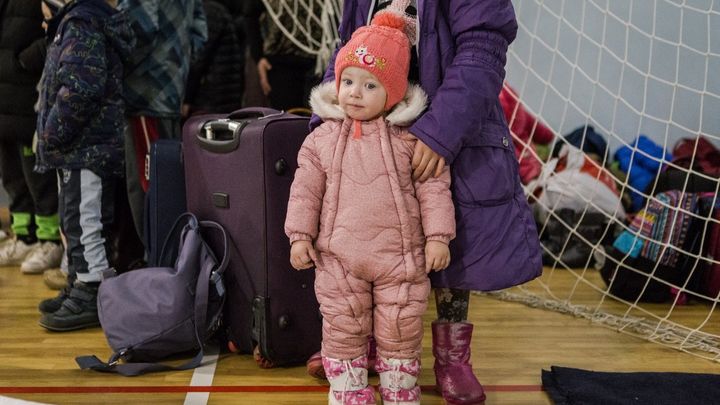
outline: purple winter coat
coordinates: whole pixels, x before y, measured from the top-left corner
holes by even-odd
[[[429,97],[430,106],[411,128],[411,132],[444,158],[451,165],[453,197],[456,209],[457,237],[450,245],[452,261],[447,270],[431,273],[432,286],[485,291],[502,289],[528,281],[540,275],[542,270],[539,242],[533,218],[522,189],[511,138],[498,97],[504,80],[507,48],[515,37],[517,29],[514,10],[510,0],[418,0],[418,45],[420,84]],[[356,28],[366,24],[375,0],[345,0],[339,32],[342,45],[349,40]],[[334,55],[323,79],[334,80]]]

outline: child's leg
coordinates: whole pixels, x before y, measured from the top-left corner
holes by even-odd
[[[432,323],[432,341],[433,355],[435,359],[434,368],[436,379],[436,387],[446,401],[451,404],[482,404],[485,399],[484,389],[474,374],[470,360],[470,351],[473,327],[467,320],[470,294],[468,290],[440,288],[435,290],[438,320]]]
[[[40,320],[41,326],[54,331],[67,331],[99,325],[97,310],[97,291],[104,270],[108,269],[108,254],[109,244],[106,232],[107,226],[112,222],[114,214],[114,179],[103,179],[89,170],[60,170],[61,181],[60,186],[63,211],[62,215],[63,231],[66,237],[68,246],[68,269],[71,277],[75,277],[75,282],[58,310],[52,313],[45,313]]]
[[[322,254],[322,259],[317,265],[315,289],[323,319],[322,360],[326,375],[331,386],[329,397],[329,404],[375,404],[374,392],[367,382],[367,337],[371,332],[372,285],[368,282],[357,278],[350,274],[336,258]]]
[[[322,361],[330,387],[328,401],[329,405],[364,405],[375,404],[375,390],[370,386],[368,386],[367,356],[363,355],[351,360],[342,360],[323,356]]]
[[[63,231],[67,241],[69,272],[75,274],[78,281],[88,284],[99,283],[102,279],[102,272],[110,267],[108,258],[110,246],[107,231],[114,218],[114,207],[115,179],[104,179],[87,169],[61,171],[61,188],[64,200]]]
[[[23,173],[21,157],[19,153],[18,142],[10,140],[0,141],[0,173],[2,173],[2,183],[9,196],[9,209],[11,216],[11,228],[14,238],[4,241],[0,248],[0,266],[11,266],[20,265],[32,249],[36,241],[33,219],[34,210],[32,198],[28,190],[27,183]]]
[[[59,267],[64,250],[60,243],[58,207],[58,186],[56,172],[38,173],[34,172],[34,167],[36,163],[36,157],[30,144],[22,144],[20,150],[23,171],[32,200],[34,213],[35,233],[38,243],[24,260],[21,266],[21,272],[30,274],[41,273],[48,269]]]
[[[385,358],[382,356],[378,356],[376,368],[380,378],[380,393],[384,404],[413,405],[419,405],[421,393],[420,387],[416,384],[420,371],[420,358],[404,359]]]
[[[428,278],[423,274],[417,279],[396,284],[394,277],[381,278],[375,282],[374,295],[375,302],[374,321],[374,335],[377,342],[378,359],[375,367],[380,377],[380,392],[384,403],[389,403],[407,405],[420,403],[420,389],[416,382],[420,371],[420,355],[423,331],[422,316],[426,310],[430,287]]]
[[[60,233],[64,251],[61,263],[61,271],[65,273],[66,281],[60,290],[59,294],[55,297],[46,299],[41,301],[38,306],[39,311],[43,314],[48,313],[53,313],[60,309],[63,303],[69,296],[72,287],[76,278],[76,274],[70,271],[69,267],[67,238],[65,237],[65,233],[62,229],[63,219],[65,215],[64,193],[62,188],[58,187],[59,192],[58,203],[58,207],[60,219]],[[57,183],[59,184],[62,178],[62,169],[56,172]]]
[[[437,320],[443,322],[464,322],[467,320],[468,314],[470,291],[466,290],[446,288],[435,288],[434,292],[436,300]]]

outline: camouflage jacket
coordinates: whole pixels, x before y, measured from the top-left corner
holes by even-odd
[[[38,135],[38,171],[52,169],[89,169],[102,177],[124,175],[124,166],[123,134],[125,121],[124,116],[125,108],[122,94],[123,78],[123,65],[132,48],[133,37],[124,15],[108,5],[104,0],[76,0],[60,11],[49,23],[48,36],[53,40],[49,46],[41,83],[37,129]]]

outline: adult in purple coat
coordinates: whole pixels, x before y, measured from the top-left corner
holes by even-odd
[[[524,283],[540,275],[542,268],[537,231],[521,185],[510,133],[498,98],[505,75],[506,51],[516,35],[517,27],[514,10],[510,0],[417,0],[418,32],[416,74],[430,101],[429,108],[409,129],[419,140],[414,157],[415,176],[422,180],[439,173],[445,164],[451,165],[453,199],[456,207],[457,237],[450,245],[452,262],[445,271],[430,274],[438,310],[438,320],[432,323],[434,367],[438,388],[447,402],[455,404],[481,404],[485,397],[482,387],[474,375],[469,360],[473,325],[467,322],[469,291],[493,291]],[[342,46],[359,26],[366,25],[371,16],[389,0],[345,0],[339,32]],[[334,55],[323,81],[334,80]]]

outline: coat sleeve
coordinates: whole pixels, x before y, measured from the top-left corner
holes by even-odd
[[[91,118],[98,114],[105,89],[107,75],[105,38],[103,34],[95,30],[89,22],[78,19],[68,21],[63,33],[62,46],[56,75],[59,83],[59,89],[55,97],[55,102],[48,115],[45,138],[49,144],[57,146],[70,144],[86,127]]]
[[[440,176],[436,178],[432,177],[424,182],[415,181],[414,184],[420,205],[421,216],[424,235],[427,241],[438,241],[448,244],[456,235],[455,212],[450,189],[450,172],[448,167],[446,166]]]
[[[260,18],[265,11],[262,2],[259,0],[245,0],[243,7],[244,13],[245,32],[247,40],[247,44],[250,54],[256,63],[264,56],[263,51],[263,38],[260,23]]]
[[[295,173],[295,177],[291,187],[285,226],[285,232],[292,243],[298,240],[314,240],[318,237],[320,215],[322,208],[322,203],[325,192],[326,174],[322,166],[315,142],[319,133],[325,131],[327,126],[322,126],[309,135],[304,142],[298,154],[298,167]]]
[[[192,49],[192,55],[191,60],[198,56],[203,48],[205,43],[208,39],[208,32],[207,21],[202,0],[196,0],[194,6],[193,15],[193,19],[189,27]]]
[[[344,44],[340,43],[336,48],[333,53],[329,61],[328,66],[325,73],[323,77],[322,83],[335,80],[335,74],[334,67],[337,54],[339,50]],[[313,113],[309,122],[310,130],[313,130],[320,126],[323,122],[321,118],[317,115]]]
[[[39,74],[42,72],[46,55],[46,39],[43,37],[35,40],[26,48],[21,51],[18,55],[18,61],[23,68],[29,72]]]
[[[514,38],[517,30],[517,25],[513,8],[510,0],[447,0],[447,22],[452,36],[455,55],[452,61],[443,74],[442,82],[433,98],[428,110],[411,128],[410,132],[419,138],[436,152],[445,158],[447,163],[452,163],[464,144],[473,136],[479,133],[488,116],[494,113],[504,78],[507,48]]]
[[[200,88],[202,79],[206,75],[210,65],[214,60],[213,56],[217,54],[220,47],[220,41],[230,28],[231,21],[229,15],[222,14],[217,8],[207,8],[205,16],[208,26],[213,28],[208,30],[206,43],[191,62],[185,92],[185,103],[191,104],[195,104],[195,99]]]

